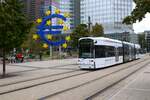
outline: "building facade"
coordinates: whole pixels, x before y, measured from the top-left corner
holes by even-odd
[[[145,31],[144,34],[145,32],[145,37],[147,44],[147,52],[150,52],[150,31]]]
[[[67,12],[70,13],[71,17],[67,20],[69,20],[70,28],[73,29],[75,29],[73,28],[80,24],[80,0],[45,0],[44,3],[44,8],[45,10],[44,11],[48,10],[50,7],[53,13],[55,9],[55,8],[59,8],[61,11],[61,13]]]
[[[44,0],[22,0],[23,4],[24,2],[24,7],[23,11],[27,16],[30,21],[33,21],[38,18],[42,16],[43,16],[43,10],[44,4]]]
[[[71,14],[70,23],[70,28],[73,29],[75,29],[73,28],[80,24],[80,0],[60,0],[60,8],[62,11],[63,12],[69,12]]]
[[[133,31],[133,27],[132,25],[128,25],[122,24],[123,19],[131,13],[132,9],[133,0],[81,0],[81,23],[86,24],[88,23],[88,17],[90,17],[93,26],[96,23],[102,24],[103,25],[105,34],[118,33],[128,32],[132,33]]]
[[[53,10],[51,11],[54,12],[55,8],[59,8],[60,9],[62,13],[66,12],[70,13],[71,17],[69,18],[70,28],[72,29],[78,25],[80,24],[80,0],[22,0],[24,4],[24,10],[23,8],[24,13],[28,16],[29,20],[34,21],[36,19],[44,16],[44,12],[49,9]]]
[[[137,34],[133,34],[128,32],[124,32],[122,33],[117,33],[109,34],[105,34],[105,37],[118,40],[123,41],[129,42],[137,44],[139,43],[138,39],[138,35]]]
[[[73,4],[72,9],[73,10],[72,14],[73,12],[72,16],[73,20],[73,24],[74,26],[72,27],[77,27],[80,23],[80,0],[72,0],[72,6]]]

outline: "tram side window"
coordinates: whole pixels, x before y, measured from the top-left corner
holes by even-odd
[[[124,47],[124,53],[125,55],[129,55],[129,46],[125,44]]]
[[[117,48],[119,49],[119,56],[122,56],[123,54],[123,48],[121,47]]]
[[[131,55],[134,56],[135,52],[134,53],[134,49],[135,48],[131,47]]]
[[[140,49],[137,49],[137,54],[140,54]]]
[[[105,56],[105,46],[95,46],[95,58],[104,58]]]
[[[106,57],[111,57],[115,56],[115,47],[110,46],[106,46],[105,53]]]
[[[137,54],[137,49],[135,47],[135,54]]]
[[[136,49],[136,53],[138,56],[139,52],[139,49]]]

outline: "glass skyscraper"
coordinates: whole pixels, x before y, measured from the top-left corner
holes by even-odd
[[[79,23],[80,25],[80,0],[44,0],[45,4],[45,11],[49,9],[51,7],[52,12],[54,12],[55,8],[59,8],[61,11],[61,13],[67,12],[70,13],[71,17],[69,19],[70,28],[72,29],[78,25]]]
[[[65,13],[66,12],[70,14],[71,16],[73,13],[72,8],[73,10],[72,1],[73,0],[60,0],[60,9],[62,13]],[[73,26],[73,18],[71,17],[69,18],[68,19],[68,27],[69,25],[71,29]]]
[[[80,25],[80,0],[60,0],[60,8],[63,13],[65,12],[69,12],[71,15],[70,21],[70,25],[71,29],[72,29],[78,25],[79,23]]]
[[[88,22],[88,17],[92,18],[91,19],[92,25],[94,25],[96,23],[102,24],[103,25],[105,34],[116,33],[130,32],[131,34],[133,31],[133,27],[132,25],[128,25],[122,24],[123,19],[130,14],[132,10],[132,6],[133,0],[81,0],[81,23],[87,24]]]
[[[148,31],[144,31],[145,35],[145,37],[147,44],[147,52],[149,52],[150,54],[150,30]],[[143,48],[144,48],[143,44],[142,47]]]
[[[23,11],[25,15],[26,14],[28,18],[30,21],[34,21],[38,18],[42,16],[43,16],[44,12],[43,11],[44,7],[43,9],[44,5],[44,0],[21,0],[24,5]]]

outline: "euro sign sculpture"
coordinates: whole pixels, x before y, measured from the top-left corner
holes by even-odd
[[[67,43],[71,40],[70,36],[66,34],[65,36],[66,37],[60,40],[54,41],[53,40],[53,36],[56,35],[54,36],[62,34],[62,30],[63,32],[67,32],[69,29],[69,27],[64,23],[67,21],[67,17],[69,17],[69,13],[60,14],[60,10],[59,9],[55,9],[55,13],[53,14],[52,15],[50,10],[46,11],[45,15],[46,14],[47,15],[43,18],[39,18],[35,21],[39,24],[37,27],[37,33],[33,35],[33,39],[36,40],[40,39],[41,40],[44,42],[43,46],[44,48],[48,48],[50,45],[53,46],[58,46],[62,45],[65,48],[67,48]],[[54,21],[58,23],[55,25],[53,25],[52,19],[57,19]]]

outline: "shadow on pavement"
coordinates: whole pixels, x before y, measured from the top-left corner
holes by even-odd
[[[17,74],[6,74],[5,76],[1,75],[0,74],[0,79],[13,78],[11,77],[21,76]]]

